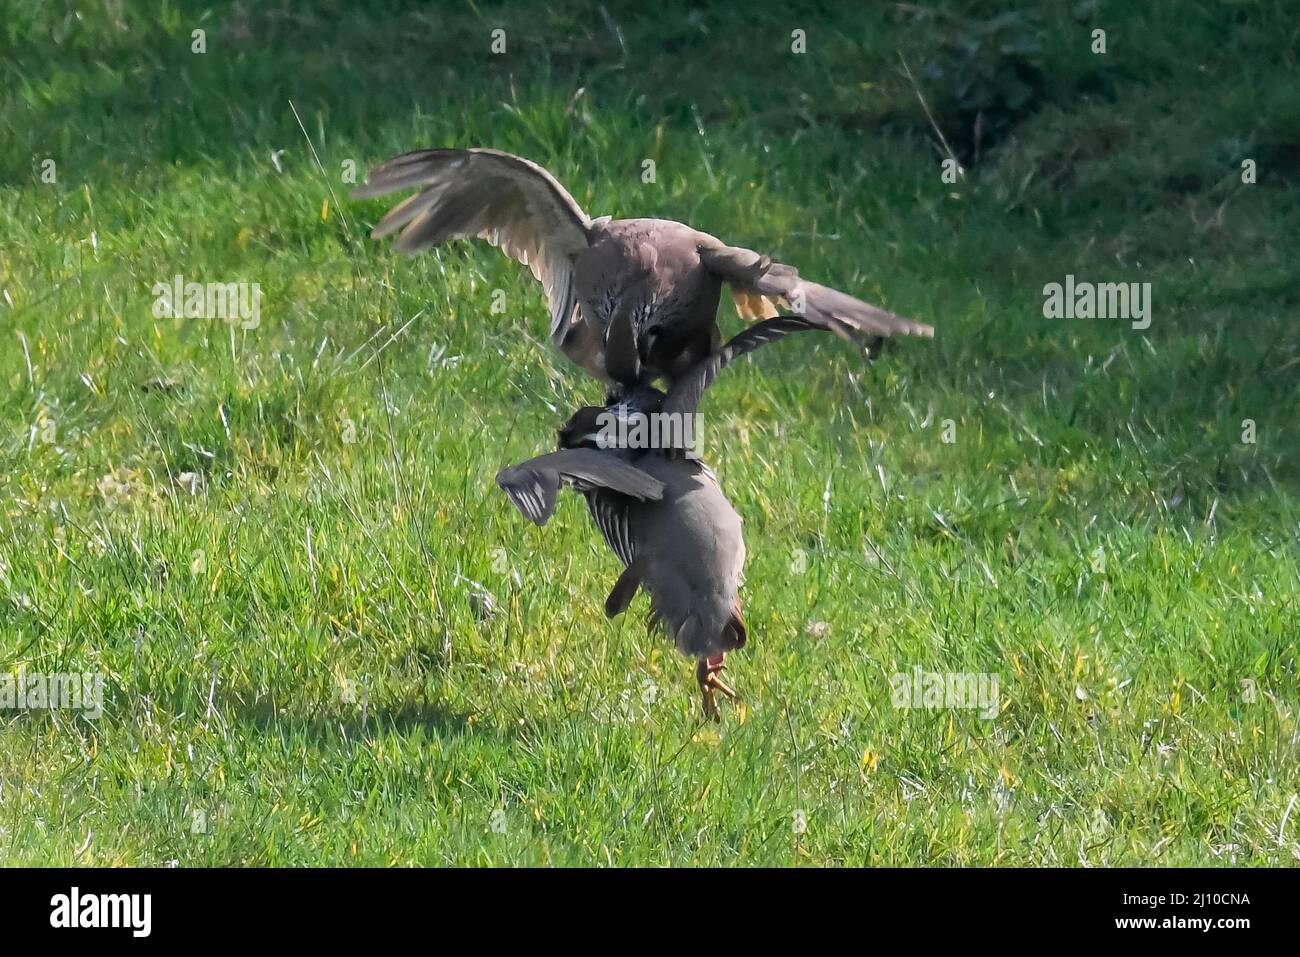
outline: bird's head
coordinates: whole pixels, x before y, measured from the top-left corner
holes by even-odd
[[[617,443],[610,445],[620,429],[631,429],[635,422],[658,410],[664,397],[663,393],[650,386],[640,385],[618,390],[607,397],[606,405],[581,407],[558,431],[558,448],[617,448]]]
[[[558,431],[558,448],[565,449],[587,447],[592,448],[597,447],[597,440],[600,430],[599,417],[609,411],[605,406],[588,406],[578,409]]]

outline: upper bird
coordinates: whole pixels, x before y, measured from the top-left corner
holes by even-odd
[[[658,219],[591,219],[552,174],[527,159],[490,148],[421,150],[403,154],[372,169],[353,195],[364,199],[418,186],[421,190],[390,210],[371,231],[375,239],[400,231],[395,247],[412,253],[454,238],[480,236],[529,267],[545,288],[550,308],[550,336],[561,353],[604,383],[625,388],[664,379],[671,384],[722,344],[716,318],[722,285],[726,282],[742,318],[771,319],[785,309],[844,337],[870,339],[898,335],[933,336],[932,328],[800,277],[796,269],[752,250],[728,245],[680,222]]]

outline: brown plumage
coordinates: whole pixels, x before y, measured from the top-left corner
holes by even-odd
[[[795,268],[748,249],[732,246],[681,223],[667,220],[590,218],[551,173],[529,160],[491,149],[429,149],[405,154],[376,167],[353,195],[363,199],[417,186],[420,191],[389,211],[371,231],[376,239],[400,231],[395,247],[412,253],[457,237],[483,237],[530,268],[546,289],[551,314],[550,335],[561,352],[599,380],[628,387],[664,378],[671,384],[718,348],[721,340],[715,318],[723,284],[729,287],[738,312],[746,319],[770,319],[784,310],[844,337],[872,340],[895,335],[932,336],[932,328],[800,277]]]

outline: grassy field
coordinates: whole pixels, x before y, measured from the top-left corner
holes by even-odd
[[[1297,649],[1300,626],[1300,81],[1294,12],[1282,0],[1045,4],[997,21],[998,4],[692,10],[694,5],[476,3],[154,4],[17,0],[0,29],[0,673],[102,672],[105,711],[0,710],[0,862],[15,864],[1097,865],[1294,864],[1300,857]],[[934,341],[904,341],[871,366],[835,338],[801,337],[729,369],[707,399],[707,456],[746,523],[748,648],[728,662],[744,703],[702,723],[690,663],[643,628],[644,597],[613,623],[600,610],[618,568],[573,495],[545,530],[529,525],[491,483],[497,468],[551,448],[558,423],[602,392],[550,349],[543,295],[527,271],[480,243],[406,259],[366,235],[386,205],[350,201],[348,174],[409,148],[490,144],[552,168],[590,213],[675,217],[937,327]],[[1151,282],[1152,323],[1043,317],[1043,286],[1070,275],[1096,282]],[[153,287],[174,278],[261,284],[259,324],[153,317]],[[998,712],[893,707],[890,676],[915,669],[997,675]],[[919,91],[966,173],[951,184]],[[480,587],[495,596],[496,616],[479,619],[469,597]]]

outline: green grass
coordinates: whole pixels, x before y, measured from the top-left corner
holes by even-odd
[[[938,48],[958,21],[878,7],[790,14],[783,3],[694,13],[687,3],[554,5],[483,4],[431,12],[429,3],[165,4],[156,18],[123,4],[20,1],[0,28],[0,384],[0,670],[105,674],[106,713],[0,711],[0,861],[12,864],[468,864],[1293,865],[1300,855],[1297,742],[1300,545],[1300,143],[1293,14],[1283,2],[1096,3],[1091,13],[1030,16],[1042,78],[1032,109],[953,186],[899,54],[946,126],[958,99]],[[385,205],[350,201],[340,173],[418,146],[478,144],[524,153],[552,169],[591,213],[676,217],[937,326],[935,341],[905,341],[871,367],[832,337],[796,339],[728,370],[708,397],[708,457],[746,523],[748,648],[729,663],[745,704],[715,726],[700,723],[690,663],[642,627],[645,598],[613,623],[600,610],[618,568],[573,495],[546,530],[527,524],[491,483],[497,468],[552,447],[554,426],[601,392],[550,350],[542,293],[525,270],[478,243],[404,260],[366,235]],[[153,318],[151,286],[172,277],[262,284],[261,326]],[[1153,283],[1153,324],[1042,318],[1042,286],[1065,277]],[[1000,713],[892,708],[889,676],[913,668],[999,675]],[[499,614],[480,622],[468,602],[475,581],[495,594]],[[1108,30],[1108,54],[1087,52],[1093,26]],[[980,21],[998,4],[945,6]],[[1241,184],[1241,159],[1257,159],[1259,183]],[[494,28],[507,29],[507,54],[488,54]],[[807,30],[808,53],[790,53],[791,30]],[[507,315],[491,314],[492,289],[506,291]],[[191,30],[202,27],[209,52],[191,54]]]

